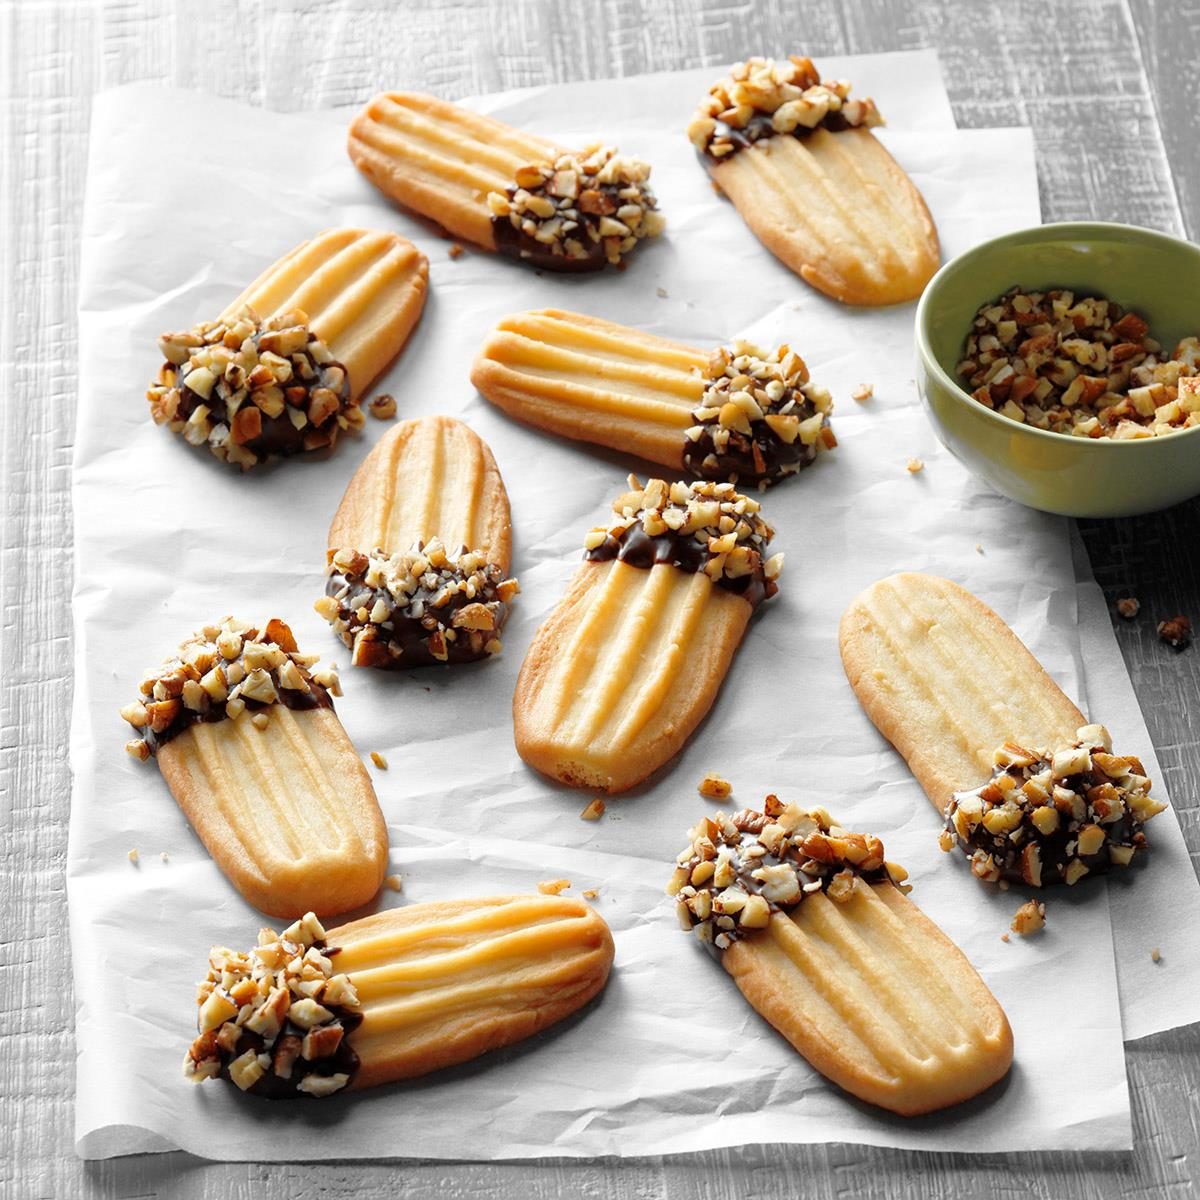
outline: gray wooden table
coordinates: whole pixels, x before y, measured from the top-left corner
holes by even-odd
[[[802,0],[749,3],[732,0],[426,0],[420,4],[339,0],[170,0],[0,0],[0,446],[0,594],[0,792],[3,797],[0,1068],[4,1154],[0,1195],[19,1197],[385,1197],[441,1192],[450,1200],[482,1196],[697,1197],[1190,1196],[1200,1193],[1200,1039],[1194,1029],[1146,1039],[1128,1050],[1136,1145],[1132,1154],[936,1155],[844,1147],[750,1148],[675,1159],[577,1164],[216,1165],[178,1154],[83,1164],[72,1155],[73,1011],[63,875],[70,791],[65,751],[71,698],[69,473],[75,402],[78,231],[92,96],[99,89],[146,78],[285,110],[352,104],[384,85],[420,86],[451,96],[517,86],[728,62],[756,52],[823,54],[937,47],[960,126],[1028,124],[1035,130],[1045,218],[1112,218],[1200,238],[1200,167],[1194,121],[1200,102],[1200,0],[914,0]],[[1200,623],[1200,501],[1154,517],[1089,524],[1083,529],[1096,574],[1110,596],[1139,595],[1145,619],[1117,630],[1194,857],[1200,852],[1200,728],[1200,648],[1175,656],[1154,635],[1154,620],[1181,611]],[[1069,1021],[1070,997],[1056,997],[1053,1010]],[[160,148],[168,171],[177,147]]]

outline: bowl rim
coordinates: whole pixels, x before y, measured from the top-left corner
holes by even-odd
[[[1020,242],[1028,244],[1075,237],[1080,240],[1112,240],[1097,235],[1120,233],[1127,236],[1132,233],[1144,242],[1152,242],[1200,258],[1200,246],[1181,238],[1144,227],[1116,222],[1094,221],[1075,221],[1042,224],[1008,232],[974,245],[943,264],[927,284],[918,301],[915,317],[915,342],[918,356],[924,368],[949,390],[955,401],[969,405],[971,410],[1010,433],[1020,430],[1030,435],[1076,446],[1107,447],[1098,453],[1109,453],[1115,447],[1145,447],[1172,443],[1187,436],[1200,434],[1200,425],[1168,434],[1139,438],[1115,439],[1111,437],[1089,438],[1039,428],[1007,417],[977,402],[942,366],[933,352],[926,335],[927,315],[931,297],[944,278],[962,268],[967,261],[1001,244]]]

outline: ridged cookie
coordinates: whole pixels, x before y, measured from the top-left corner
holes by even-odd
[[[352,122],[347,146],[351,160],[386,196],[474,245],[550,269],[570,271],[594,270],[619,261],[641,238],[661,233],[662,223],[652,192],[645,184],[651,170],[645,164],[616,154],[611,148],[593,146],[576,155],[548,141],[426,94],[394,92],[377,95]]]
[[[711,706],[757,604],[774,593],[782,556],[763,561],[773,531],[758,515],[758,503],[737,493],[730,484],[688,484],[650,480],[644,489],[631,477],[631,492],[613,502],[617,521],[588,535],[585,558],[562,601],[535,635],[520,672],[513,701],[515,741],[520,757],[540,771],[570,785],[617,793],[640,783],[679,751]]]
[[[877,582],[855,599],[842,617],[840,639],[843,662],[852,687],[874,724],[898,749],[946,822],[940,842],[946,852],[959,848],[970,858],[972,872],[987,883],[1005,879],[1035,887],[1077,881],[1128,864],[1146,845],[1144,824],[1166,807],[1150,796],[1151,784],[1138,757],[1113,755],[1111,739],[1102,725],[1090,725],[999,616],[970,593],[950,581],[920,574],[901,574]]]
[[[842,831],[823,810],[806,811],[769,796],[763,813],[750,811],[705,820],[692,831],[668,890],[676,899],[681,923],[714,951],[749,1002],[822,1074],[854,1096],[908,1117],[938,1110],[975,1096],[1008,1073],[1013,1053],[1012,1032],[1001,1007],[960,950],[906,897],[905,870],[886,862],[879,838]]]
[[[266,271],[217,318],[188,330],[162,335],[158,344],[166,360],[148,394],[152,418],[196,447],[206,446],[216,457],[246,470],[266,460],[331,447],[342,431],[362,427],[361,396],[401,350],[422,313],[427,285],[427,262],[412,244],[392,233],[336,228],[300,245]]]
[[[872,100],[850,100],[848,83],[821,81],[810,59],[793,57],[783,63],[757,57],[736,65],[730,76],[713,87],[688,128],[689,137],[700,152],[715,184],[732,202],[759,240],[781,261],[819,291],[847,304],[886,305],[916,299],[939,266],[940,250],[936,230],[926,204],[911,180],[870,131],[882,121]]]
[[[353,547],[394,553],[437,538],[451,550],[466,548],[481,551],[504,572],[511,566],[512,529],[509,499],[495,459],[488,445],[465,424],[448,416],[432,416],[398,422],[375,446],[350,481],[332,521],[328,536],[328,548]]]
[[[330,692],[339,694],[335,672],[308,670],[316,659],[299,654],[289,628],[275,619],[260,631],[229,619],[202,630],[141,685],[141,698],[121,712],[140,734],[126,748],[141,760],[155,754],[162,774],[188,820],[223,873],[247,901],[266,914],[292,918],[311,910],[332,916],[367,903],[379,890],[387,864],[387,830],[366,770],[334,712]]]
[[[326,933],[311,913],[280,936],[266,930],[248,955],[215,947],[198,999],[200,1035],[185,1056],[184,1074],[197,1082],[220,1075],[253,1094],[274,1098],[327,1095],[347,1087],[356,1090],[424,1075],[528,1038],[583,1007],[604,988],[613,960],[613,942],[605,921],[581,900],[561,896],[535,895],[418,904],[379,913]]]
[[[991,775],[996,749],[1009,740],[1029,747],[1070,743],[1087,720],[999,616],[969,592],[950,581],[918,573],[903,573],[877,581],[852,601],[840,620],[839,645],[847,678],[869,718],[902,755],[940,814],[955,791],[976,786]]]
[[[326,592],[315,607],[353,653],[353,665],[392,668],[474,661],[501,650],[500,633],[519,585],[507,575],[511,559],[511,515],[506,491],[491,450],[473,431],[457,420],[439,416],[403,421],[379,442],[352,479],[330,527]]]
[[[352,399],[359,400],[403,348],[422,314],[428,288],[428,260],[411,242],[389,231],[342,228],[328,230],[301,244],[263,272],[220,316],[226,320],[248,305],[263,319],[298,309],[307,315],[309,326],[348,371]]]
[[[818,450],[836,445],[827,415],[833,406],[828,392],[811,384],[805,362],[785,345],[768,352],[744,341],[709,352],[579,313],[548,309],[510,315],[501,321],[482,346],[472,368],[471,381],[485,398],[516,418],[559,435],[615,449],[704,478],[737,482],[774,481],[801,470],[816,458]]]

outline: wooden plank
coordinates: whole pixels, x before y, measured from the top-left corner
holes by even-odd
[[[542,0],[441,0],[418,6],[362,5],[343,0],[187,3],[0,0],[0,273],[17,297],[0,308],[0,460],[3,470],[0,558],[0,788],[9,799],[1,865],[9,914],[4,936],[0,1079],[10,1134],[2,1183],[13,1195],[226,1198],[420,1196],[438,1190],[450,1200],[486,1196],[703,1197],[864,1196],[1181,1197],[1195,1194],[1193,1097],[1200,1085],[1195,1032],[1175,1032],[1141,1042],[1128,1053],[1137,1147],[1132,1155],[941,1156],[847,1147],[756,1147],[646,1162],[281,1166],[205,1164],[180,1154],[81,1165],[72,1146],[73,1012],[62,885],[69,786],[63,759],[70,697],[68,477],[74,398],[77,237],[90,98],[97,89],[144,77],[287,110],[354,103],[385,83],[427,87],[448,94],[726,62],[756,51],[826,53],[937,46],[960,124],[1028,123],[1036,134],[1046,219],[1103,215],[1172,229],[1197,230],[1200,166],[1192,148],[1200,41],[1200,5],[1090,0],[1057,8],[1036,0],[982,6],[930,0],[900,7],[883,0],[735,3],[731,0],[600,0],[585,6]],[[1200,847],[1194,780],[1200,772],[1200,744],[1187,716],[1200,699],[1200,654],[1171,655],[1152,633],[1155,618],[1182,610],[1200,618],[1200,505],[1189,504],[1156,518],[1088,524],[1084,531],[1098,577],[1110,596],[1129,591],[1142,598],[1145,620],[1117,630],[1195,856]],[[179,148],[163,147],[165,170]]]

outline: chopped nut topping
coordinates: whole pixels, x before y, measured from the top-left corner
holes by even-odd
[[[596,144],[577,154],[564,154],[552,163],[535,163],[521,167],[504,193],[490,192],[487,198],[498,250],[540,266],[564,270],[599,269],[607,263],[617,266],[642,238],[659,236],[666,225],[647,181],[652,169],[644,162],[618,154],[612,147]]]
[[[972,873],[985,882],[1012,880],[1036,887],[1062,882],[1072,885],[1085,875],[1102,873],[1112,866],[1127,866],[1137,852],[1145,849],[1144,824],[1167,807],[1150,797],[1151,784],[1138,758],[1113,756],[1109,735],[1101,725],[1080,727],[1075,743],[1055,750],[1027,749],[1008,741],[996,751],[993,779],[978,789],[953,794],[946,811],[946,826],[938,838],[941,848],[949,853],[957,845],[970,857]]]
[[[606,810],[606,803],[604,799],[597,797],[592,800],[580,813],[581,820],[594,821],[599,819],[603,815]]]
[[[827,419],[833,407],[830,392],[811,383],[806,363],[785,344],[769,352],[745,341],[736,341],[731,349],[717,348],[710,357],[705,373],[709,382],[691,417],[695,423],[685,431],[683,466],[704,479],[769,483],[796,473],[813,462],[820,450],[831,449],[838,444]]]
[[[978,311],[956,371],[975,400],[997,413],[1043,430],[1083,437],[1123,440],[1161,435],[1200,425],[1200,338],[1183,338],[1168,359],[1140,316],[1100,297],[1077,297],[1070,291],[1027,292],[1016,286]]]
[[[1138,614],[1140,610],[1140,601],[1133,597],[1125,597],[1117,600],[1116,605],[1116,610],[1121,617],[1130,620],[1134,619]]]
[[[785,63],[757,56],[736,64],[728,76],[712,86],[687,127],[687,135],[697,150],[718,161],[764,138],[782,134],[804,137],[819,127],[834,132],[857,127],[875,127],[884,123],[872,99],[850,99],[851,84],[844,81],[822,81],[810,58],[791,55]]]
[[[204,323],[189,331],[164,334],[158,342],[166,361],[147,394],[154,422],[165,425],[195,447],[206,445],[216,457],[247,470],[273,456],[287,456],[332,446],[342,430],[361,428],[364,417],[351,395],[347,371],[309,328],[307,315],[298,309],[263,321],[247,306],[236,317]]]
[[[768,795],[762,812],[747,809],[733,815],[705,818],[689,832],[690,846],[681,853],[666,892],[676,898],[680,927],[693,930],[701,941],[721,951],[750,932],[768,926],[772,913],[795,908],[807,897],[823,890],[835,903],[847,903],[861,884],[889,882],[907,892],[905,869],[885,861],[883,844],[874,836],[843,831],[823,809],[805,810]]]
[[[369,754],[373,763],[380,770],[388,770],[388,762],[385,756],[381,753],[377,751],[373,751]]]
[[[368,409],[371,415],[380,420],[387,420],[393,418],[397,411],[397,405],[394,397],[389,394],[381,394],[371,399],[368,405]]]
[[[543,894],[552,895],[558,895],[571,886],[570,881],[566,879],[560,879],[551,881],[543,881],[538,884],[538,891]]]
[[[1043,929],[1045,925],[1045,904],[1035,899],[1031,899],[1019,907],[1013,918],[1010,929],[1023,937],[1032,936]]]
[[[139,699],[121,710],[121,716],[137,730],[144,751],[129,751],[143,760],[165,743],[196,723],[238,718],[248,709],[257,728],[266,728],[268,707],[277,704],[300,710],[333,706],[329,693],[340,694],[336,674],[331,666],[315,674],[310,672],[318,657],[300,654],[289,626],[275,617],[262,630],[227,617],[217,624],[207,625],[182,644],[177,653],[142,679]]]
[[[698,787],[699,794],[705,798],[717,800],[724,800],[732,796],[732,786],[729,781],[713,773],[708,773],[701,781]]]
[[[1190,619],[1180,614],[1160,622],[1157,627],[1159,638],[1176,650],[1186,649],[1192,641],[1192,627]]]
[[[330,550],[326,594],[313,605],[352,653],[353,666],[388,668],[474,661],[500,652],[500,633],[519,585],[479,552],[463,550],[452,556],[437,538],[427,544],[419,542],[407,553],[388,555],[378,549],[367,555],[351,548]]]
[[[199,1034],[184,1057],[183,1074],[194,1083],[222,1075],[244,1091],[269,1098],[330,1095],[348,1085],[360,1062],[345,1038],[361,1023],[357,993],[348,976],[334,973],[332,957],[325,954],[325,930],[311,911],[281,934],[263,928],[256,947],[245,953],[215,946],[209,954],[209,971],[197,992]]]
[[[717,584],[745,597],[754,606],[778,592],[777,579],[783,567],[782,553],[763,560],[763,553],[775,531],[759,515],[759,503],[737,492],[732,484],[707,482],[687,483],[650,479],[644,487],[632,474],[628,481],[630,490],[612,503],[618,520],[608,528],[596,527],[585,538],[585,556],[592,561],[618,560],[643,569],[666,563],[688,572],[703,572]]]

